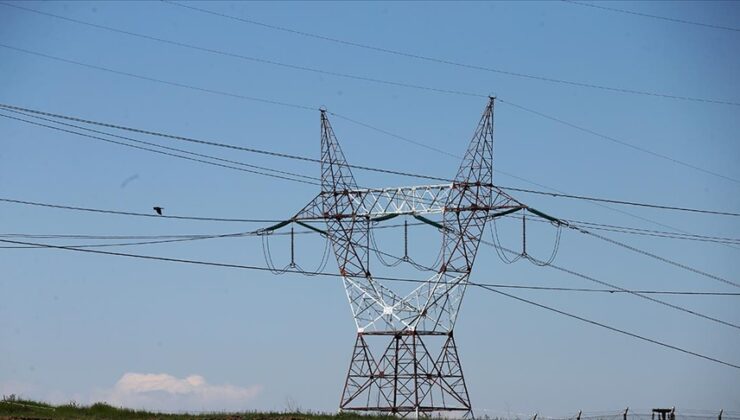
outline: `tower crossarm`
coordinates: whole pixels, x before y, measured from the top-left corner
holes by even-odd
[[[375,219],[389,216],[404,215],[418,215],[439,214],[448,211],[458,212],[465,211],[495,211],[521,207],[519,203],[504,194],[504,200],[494,200],[494,206],[476,205],[464,207],[451,207],[449,198],[454,191],[463,189],[473,186],[459,183],[384,188],[376,189],[358,189],[322,192],[292,218],[295,220],[316,220],[354,218],[366,218]],[[337,195],[344,195],[349,197],[353,204],[353,211],[348,214],[324,212],[322,204],[324,200]]]

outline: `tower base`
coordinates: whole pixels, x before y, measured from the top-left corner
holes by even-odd
[[[340,410],[365,411],[398,414],[405,417],[410,414],[428,416],[432,414],[447,412],[447,416],[472,417],[471,405],[452,332],[447,333],[433,332],[401,331],[397,332],[358,332],[340,406]]]

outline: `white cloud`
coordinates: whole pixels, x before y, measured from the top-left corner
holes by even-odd
[[[208,383],[202,375],[191,375],[181,379],[168,374],[136,373],[125,373],[117,382],[113,389],[100,395],[100,399],[105,401],[112,405],[138,409],[143,409],[172,412],[191,411],[234,411],[248,409],[250,401],[254,399],[260,392],[262,387],[258,385],[247,387],[240,387],[226,384],[222,385],[213,385]]]

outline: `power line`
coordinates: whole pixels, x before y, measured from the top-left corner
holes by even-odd
[[[408,138],[387,131],[378,127],[365,123],[361,123],[333,113],[337,117],[346,119],[349,121],[370,129],[406,142],[417,145],[442,154],[462,160],[462,157]],[[679,228],[625,211],[596,202],[592,202],[593,204],[628,216],[637,219],[672,230],[681,234],[691,236],[692,234]],[[566,194],[565,192],[504,171],[497,168],[497,172],[533,185],[553,191],[562,194]],[[738,249],[735,244],[729,243],[716,242],[734,249]],[[536,111],[527,108],[519,107],[523,110],[531,111],[537,113]],[[500,188],[506,189],[511,187],[500,186]]]
[[[488,96],[476,93],[450,89],[444,89],[402,82],[393,81],[326,70],[267,59],[212,48],[202,47],[195,45],[116,28],[50,13],[9,3],[0,2],[0,4],[18,9],[99,29],[184,48],[219,55],[254,62],[302,71],[349,79],[375,83],[398,87],[402,87],[439,93],[484,98]]]
[[[40,111],[4,104],[0,104],[0,108],[25,112],[42,115],[94,125],[159,137],[175,140],[236,150],[271,156],[315,163],[321,163],[322,160],[293,154],[276,152],[267,150],[240,146],[173,135],[106,123],[88,120]],[[351,164],[347,164],[348,167],[360,170],[424,179],[447,182],[451,182],[452,180],[445,178],[407,172]],[[47,126],[47,128],[59,129],[55,127]],[[104,139],[100,139],[105,141],[114,142]]]
[[[599,202],[632,206],[652,208],[665,210],[669,210],[707,214],[721,215],[725,216],[740,217],[740,213],[691,208],[685,207],[672,206],[621,200],[594,197],[561,193],[546,192],[520,188],[501,186],[500,188],[512,191],[522,192],[549,196]]]
[[[737,329],[740,329],[739,325],[716,318],[691,310],[687,308],[654,298],[640,293],[636,291],[627,289],[579,272],[560,266],[554,264],[550,261],[546,262],[541,261],[531,256],[526,256],[529,260],[540,266],[546,266],[559,271],[620,291],[624,293],[628,293],[646,300],[686,313]],[[663,261],[698,274],[704,275],[716,280],[738,287],[739,285],[725,279],[702,272],[685,265],[661,258],[661,261]],[[482,239],[480,242],[513,255],[519,255],[521,254],[502,246]]]
[[[670,264],[716,280],[721,281],[734,286],[740,287],[738,284],[714,275],[695,269],[684,264],[679,263],[636,248],[613,240],[604,239],[628,249],[632,250],[657,259]],[[63,131],[74,133],[93,138],[137,148],[139,147],[100,138],[96,136],[90,136],[68,130],[60,129]],[[156,152],[174,156],[179,156],[157,151]],[[53,128],[53,127],[43,124],[39,124],[43,126]],[[146,150],[154,151],[152,149],[142,148]],[[202,160],[196,159],[196,161],[203,162]],[[604,238],[598,235],[595,235],[597,237]],[[0,114],[0,116],[7,116]],[[219,166],[224,166],[222,165],[216,164]],[[8,117],[14,119],[14,117]],[[22,121],[28,121],[20,119]],[[707,319],[713,319],[712,317]]]
[[[57,61],[134,78],[192,90],[203,93],[207,93],[270,104],[305,110],[314,111],[319,107],[315,107],[238,94],[180,83],[117,70],[90,64],[15,47],[0,43],[1,47]],[[577,125],[523,106],[497,98],[499,102],[510,105],[517,109],[545,118],[610,141],[674,162],[693,169],[734,181],[734,179],[725,176],[648,150]],[[452,157],[460,159],[461,157],[443,150],[388,131],[383,129],[334,112],[328,112],[332,115],[355,124],[403,141]],[[513,174],[498,170],[502,174],[536,185],[538,184]]]
[[[131,144],[82,133],[66,129],[24,119],[3,114],[0,114],[1,117],[19,121],[38,126],[72,134],[92,139],[137,149],[164,155],[211,165],[270,177],[313,185],[316,185],[316,183],[299,179],[290,178],[285,176],[267,173],[208,161],[201,159],[193,158],[163,151],[135,145]]]
[[[571,219],[560,219],[572,225],[581,225],[586,226],[590,229],[642,236],[695,241],[715,243],[726,245],[740,245],[740,238],[732,238],[704,235],[688,234],[673,232],[654,230],[608,224],[583,221]],[[527,221],[534,221],[540,223],[552,224],[550,221],[535,218]],[[516,215],[503,215],[508,219],[519,219]]]
[[[39,14],[118,33],[209,53],[215,54],[298,70],[369,82],[446,94],[451,94],[482,98],[487,96],[476,93],[418,85],[407,83],[331,71],[269,60],[211,48],[207,48],[185,43],[133,32],[62,16],[16,5],[0,2],[0,4]],[[559,123],[575,129],[651,155],[690,168],[740,184],[740,180],[717,173],[645,148],[580,126],[515,103],[498,98],[499,102],[507,104],[524,111]],[[732,104],[740,106],[740,103],[727,103]],[[168,83],[174,85],[180,85],[176,83]],[[123,74],[126,72],[117,72]],[[198,89],[207,91],[207,89]],[[139,78],[150,79],[145,77]]]
[[[318,178],[302,174],[265,167],[246,163],[193,152],[152,143],[93,129],[46,118],[12,109],[5,109],[7,111],[44,121],[108,136],[137,143],[187,154],[193,156],[210,159],[218,161],[261,170],[274,172],[278,174],[286,175],[286,177],[255,171],[247,171],[253,173],[299,182],[303,182],[289,177],[301,178],[312,181],[307,183],[314,185],[320,185]],[[55,127],[41,125],[45,128],[58,129]],[[20,119],[20,121],[31,123],[32,122]],[[81,134],[71,131],[68,132],[72,134]],[[207,162],[198,161],[202,163]]]
[[[113,256],[170,262],[216,267],[253,270],[258,271],[271,271],[270,268],[264,267],[186,259],[126,253],[88,249],[83,249],[32,242],[14,241],[0,238],[0,242],[10,243],[20,245],[30,245],[62,250]],[[531,304],[595,325],[626,335],[664,347],[740,370],[740,366],[698,353],[626,331],[559,310],[503,292],[499,291],[492,287],[470,282],[470,285],[483,288],[523,302]],[[425,280],[384,277],[375,277],[380,280],[403,282],[421,283]],[[338,273],[319,272],[311,274],[333,277],[343,277]],[[285,272],[303,274],[301,270],[286,269]]]
[[[662,93],[643,90],[625,88],[556,78],[506,70],[467,63],[441,58],[360,43],[294,29],[258,21],[253,19],[243,18],[213,11],[186,4],[165,0],[164,3],[181,7],[202,13],[234,20],[269,29],[348,46],[430,62],[463,68],[500,74],[516,77],[578,87],[595,89],[614,92],[688,101],[740,106],[737,102]]]
[[[136,128],[53,113],[0,103],[0,108],[47,116],[50,117],[110,128],[181,141],[237,150],[283,158],[306,161],[316,163],[321,163],[318,159],[297,155],[228,144],[219,142],[203,140]],[[548,192],[505,186],[497,186],[506,190],[590,201],[633,206],[707,214],[739,217],[740,213],[672,206],[593,197],[567,194],[558,192]],[[391,170],[367,166],[347,164],[347,166],[361,170],[446,182],[454,182],[452,179],[402,171]]]
[[[554,291],[581,292],[618,294],[629,293],[621,290],[607,289],[579,288],[558,287],[544,286],[533,286],[511,285],[494,284],[489,287],[520,289],[531,290]],[[644,294],[671,295],[686,295],[709,296],[740,296],[740,292],[711,292],[689,291],[650,290],[630,290],[633,292]]]
[[[84,244],[65,245],[63,246],[81,249],[86,248],[97,248],[120,247],[138,246],[171,243],[187,242],[192,241],[225,237],[216,235],[214,236],[207,236],[191,238],[167,239],[131,242],[94,244]],[[31,245],[20,245],[16,246],[0,246],[3,249],[24,249],[45,248]],[[239,237],[248,236],[248,234],[237,234],[228,236],[229,237]]]
[[[281,101],[239,94],[196,86],[147,76],[100,66],[38,52],[12,46],[0,43],[0,47],[31,55],[78,66],[119,75],[171,86],[181,88],[187,89],[199,92],[258,102],[309,111],[315,111],[319,109],[319,106],[314,107]]]
[[[258,231],[221,234],[162,235],[91,235],[69,234],[40,234],[0,233],[0,238],[19,239],[48,239],[107,240],[144,239],[147,241],[123,243],[85,244],[63,245],[72,248],[86,248],[147,245],[174,242],[196,241],[215,238],[236,238],[252,236],[259,236]],[[740,292],[690,291],[664,290],[630,290],[582,288],[501,284],[479,283],[490,287],[543,291],[556,291],[619,294],[631,292],[643,294],[668,295],[711,296],[740,296]],[[271,236],[304,235],[313,235],[318,233],[312,230],[302,230],[293,232],[272,232]],[[3,249],[39,249],[44,247],[28,245],[19,245],[15,246],[2,246]],[[403,227],[403,224],[376,226],[372,229],[382,229]],[[407,224],[410,226],[426,224],[420,222]],[[364,247],[368,245],[357,244]],[[374,248],[370,250],[380,251]]]
[[[165,81],[104,68],[64,59],[26,50],[15,48],[0,44],[0,46],[52,59],[92,68],[144,79],[180,87],[192,89],[198,91],[223,95],[272,104],[300,108],[298,109],[314,110],[310,107],[304,106],[261,98],[249,97],[241,95],[236,95],[226,92],[211,90],[188,85]],[[387,131],[371,125],[334,113],[329,113],[351,122],[384,134],[453,157],[460,157],[444,151]],[[596,204],[617,212],[625,214],[632,217],[681,232],[686,234],[687,232],[678,228],[621,210],[606,206]],[[501,170],[497,170],[499,172],[531,184],[546,188],[562,193],[563,192]],[[724,245],[735,248],[734,244],[724,243]]]
[[[187,220],[202,221],[229,222],[252,223],[277,223],[283,221],[274,219],[256,219],[234,218],[203,217],[193,216],[163,215],[159,215],[147,213],[111,210],[83,207],[63,205],[12,199],[0,197],[0,202],[12,203],[17,204],[78,211],[129,216],[154,218],[161,219]]]
[[[644,341],[677,351],[711,361],[727,366],[740,369],[740,365],[737,365],[691,351],[650,338],[633,333],[595,321],[567,312],[548,306],[504,292],[491,287],[474,285],[498,294],[532,305],[575,319],[594,325],[625,335]]]
[[[731,31],[740,32],[740,28],[719,25],[717,24],[706,23],[662,16],[650,14],[629,10],[605,6],[599,4],[568,0],[561,0],[565,2],[576,5],[589,7],[608,11],[615,12],[660,20],[703,27]]]
[[[591,229],[615,232],[635,235],[656,237],[674,239],[710,242],[722,244],[740,245],[740,238],[732,238],[691,234],[686,234],[637,228],[590,222],[574,220],[568,220],[569,223],[577,224],[586,226]],[[549,223],[544,221],[544,223]]]
[[[685,264],[663,257],[616,240],[589,231],[583,228],[574,225],[568,226],[576,231],[596,238],[612,244],[649,257],[665,263],[702,276],[708,278],[739,288],[740,288],[740,284],[726,279],[689,266]]]
[[[632,246],[598,235],[589,232],[579,228],[578,231],[618,245],[658,260],[709,278],[740,288],[740,284],[731,281],[718,276],[707,273],[684,264],[662,257],[656,255]],[[0,201],[23,204],[65,209],[106,213],[153,217],[165,217],[194,220],[243,221],[256,221],[253,219],[227,219],[205,218],[198,218],[179,216],[160,216],[156,215],[85,208],[57,205],[0,198]],[[612,288],[624,292],[639,295],[638,293],[604,282],[593,277],[578,273],[572,270],[561,267],[551,264],[546,264],[556,269]],[[499,246],[491,242],[483,240],[481,242],[489,246],[500,248],[505,251],[516,254],[516,252]],[[659,301],[657,302],[672,307],[676,306],[665,302]],[[262,222],[281,222],[275,220],[265,221]],[[646,296],[639,296],[650,300],[654,300]],[[692,313],[692,311],[682,308],[686,312]],[[715,319],[710,317],[701,316],[710,319]],[[718,322],[725,323],[723,320]]]
[[[644,147],[636,145],[590,129],[541,112],[512,102],[508,100],[504,100],[499,98],[498,101],[524,111],[574,129],[594,136],[632,149],[697,171],[736,183],[740,183],[740,180],[735,178],[724,175],[698,166],[669,156],[664,154],[652,151]]]
[[[118,215],[188,220],[218,221],[227,222],[270,223],[278,223],[283,220],[271,219],[250,219],[182,216],[164,215],[101,209],[37,202],[20,200],[0,197],[0,202],[60,209],[111,214]],[[605,224],[576,220],[567,220],[567,223],[585,225],[592,229],[612,231],[622,233],[692,240],[736,244],[740,239],[688,234],[680,234],[669,232],[648,230],[624,226]],[[38,239],[64,238],[71,239],[167,239],[183,237],[203,236],[201,235],[160,235],[134,236],[128,235],[120,236],[68,235],[43,235],[29,236],[23,236]],[[549,222],[536,219],[531,220],[544,223]],[[420,223],[409,223],[410,226],[424,224]],[[374,229],[383,228],[386,226],[379,226]],[[392,225],[397,228],[403,225]]]
[[[735,286],[740,287],[737,283],[735,283],[717,276],[716,276],[694,269],[683,264],[677,263],[662,257],[659,257],[655,255],[621,243],[611,240],[609,241],[620,245],[628,249],[633,250],[660,260],[681,268],[687,269],[695,273],[721,281]],[[62,130],[69,132],[75,133],[68,130]],[[117,142],[113,142],[119,144],[124,144]],[[99,138],[94,136],[93,136],[93,138]],[[1,113],[0,116],[4,116]],[[152,150],[150,149],[144,149],[147,150]],[[595,236],[599,237],[598,235]]]
[[[707,278],[740,288],[740,284],[716,275],[711,274],[679,262],[666,258],[618,241],[599,235],[590,232],[575,225],[568,225],[568,227],[584,234],[589,235],[629,250],[655,259],[662,262]],[[542,262],[528,255],[529,259],[541,266],[548,266],[557,270],[606,286],[632,293],[634,291],[629,291],[618,286],[610,284],[587,275],[547,262]],[[504,247],[498,244],[481,239],[480,242],[487,245],[504,251],[514,255],[520,255],[517,252]],[[665,302],[657,302],[670,306],[672,305]],[[649,297],[639,296],[649,300]],[[682,309],[687,312],[691,311]]]
[[[142,75],[90,64],[16,47],[0,43],[0,47],[56,61],[120,75],[191,90],[199,92],[252,101],[282,106],[309,111],[315,111],[321,109],[317,106],[311,106],[298,104],[258,97],[236,94],[230,92],[206,88]],[[344,115],[329,111],[326,111],[331,115],[355,124],[403,141],[456,158],[461,157],[440,149],[382,129],[367,123],[362,122]],[[507,175],[518,178],[514,175],[508,174]],[[506,172],[498,170],[500,172],[506,174]]]
[[[593,277],[565,268],[554,265],[550,262],[544,263],[539,261],[532,257],[528,258],[542,266],[549,266],[560,271],[606,286],[624,293],[629,293],[655,303],[718,323],[738,329],[740,329],[738,325],[699,313],[695,311],[654,298],[643,295],[635,291],[626,289],[597,279]],[[119,246],[138,245],[146,245],[154,243],[160,243],[179,242],[192,240],[208,239],[212,237],[205,237],[178,239],[172,239],[142,243],[124,244]],[[363,247],[381,254],[398,259],[397,257],[364,244],[355,244],[358,246]],[[220,235],[223,237],[228,237],[252,235],[259,233],[259,230],[247,233]],[[493,244],[486,241],[481,241],[486,244],[510,253],[515,254],[515,252],[496,244]],[[688,269],[696,273],[707,274],[687,266],[675,263],[669,260],[661,259],[669,262],[682,268]],[[431,267],[418,266],[429,271],[434,271]],[[101,246],[86,246],[90,248],[100,247]],[[74,248],[81,248],[81,246],[74,246]],[[115,245],[105,245],[108,246],[117,246]],[[720,279],[726,282],[726,280]]]

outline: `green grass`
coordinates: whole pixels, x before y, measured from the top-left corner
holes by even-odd
[[[83,406],[75,404],[52,405],[41,402],[14,398],[10,399],[0,400],[0,420],[21,419],[158,419],[178,420],[191,419],[235,420],[239,419],[252,420],[332,420],[367,419],[376,419],[389,420],[398,418],[390,416],[362,416],[350,413],[335,414],[319,413],[285,412],[269,412],[265,413],[255,412],[226,413],[168,414],[114,407],[105,403],[98,403],[88,406]]]

